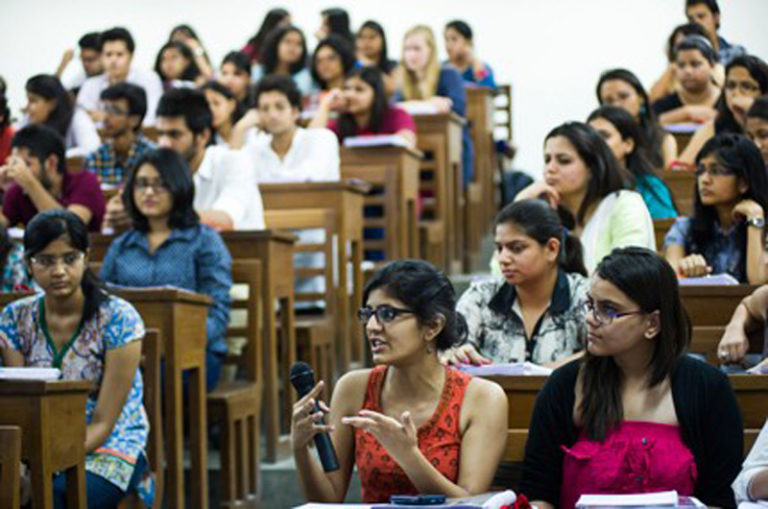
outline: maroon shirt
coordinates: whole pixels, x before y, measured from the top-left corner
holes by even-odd
[[[105,212],[105,201],[96,174],[86,171],[72,173],[68,172],[64,174],[62,186],[62,195],[57,201],[65,208],[74,204],[81,205],[89,209],[93,215],[87,228],[91,231],[99,231]],[[13,184],[6,193],[3,204],[3,213],[8,220],[11,227],[20,224],[26,225],[38,212],[34,204],[18,184]]]
[[[357,128],[356,136],[382,134],[395,134],[400,131],[405,130],[416,132],[416,126],[413,117],[407,112],[401,108],[392,106],[387,111],[382,120],[379,130],[374,133],[368,126],[364,129]],[[326,127],[331,130],[341,139],[338,122],[330,119]]]

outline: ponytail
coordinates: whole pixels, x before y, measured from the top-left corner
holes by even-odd
[[[586,277],[588,274],[583,261],[583,248],[579,238],[568,230],[564,228],[561,244],[561,248],[559,260],[559,265],[566,273],[577,273]]]

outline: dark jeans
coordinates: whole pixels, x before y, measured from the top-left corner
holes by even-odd
[[[145,458],[142,454],[138,459],[128,486],[127,491],[123,491],[114,484],[101,476],[90,472],[86,472],[86,492],[88,509],[113,509],[129,493],[135,490],[142,478],[144,472],[148,466]],[[53,484],[53,500],[55,509],[62,509],[66,507],[66,473],[54,475]]]

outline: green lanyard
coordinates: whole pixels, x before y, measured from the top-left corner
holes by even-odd
[[[50,336],[46,320],[44,298],[44,297],[39,300],[39,312],[41,325],[45,338],[53,353],[52,367],[61,369],[61,364],[66,354],[78,338],[82,330],[84,323],[84,315],[81,319],[75,332],[69,341],[64,345],[60,351],[57,351],[56,347]]]

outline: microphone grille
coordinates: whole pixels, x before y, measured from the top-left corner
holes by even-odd
[[[312,369],[308,363],[300,361],[294,363],[291,367],[290,372],[290,377],[292,378],[308,373],[312,373]]]

